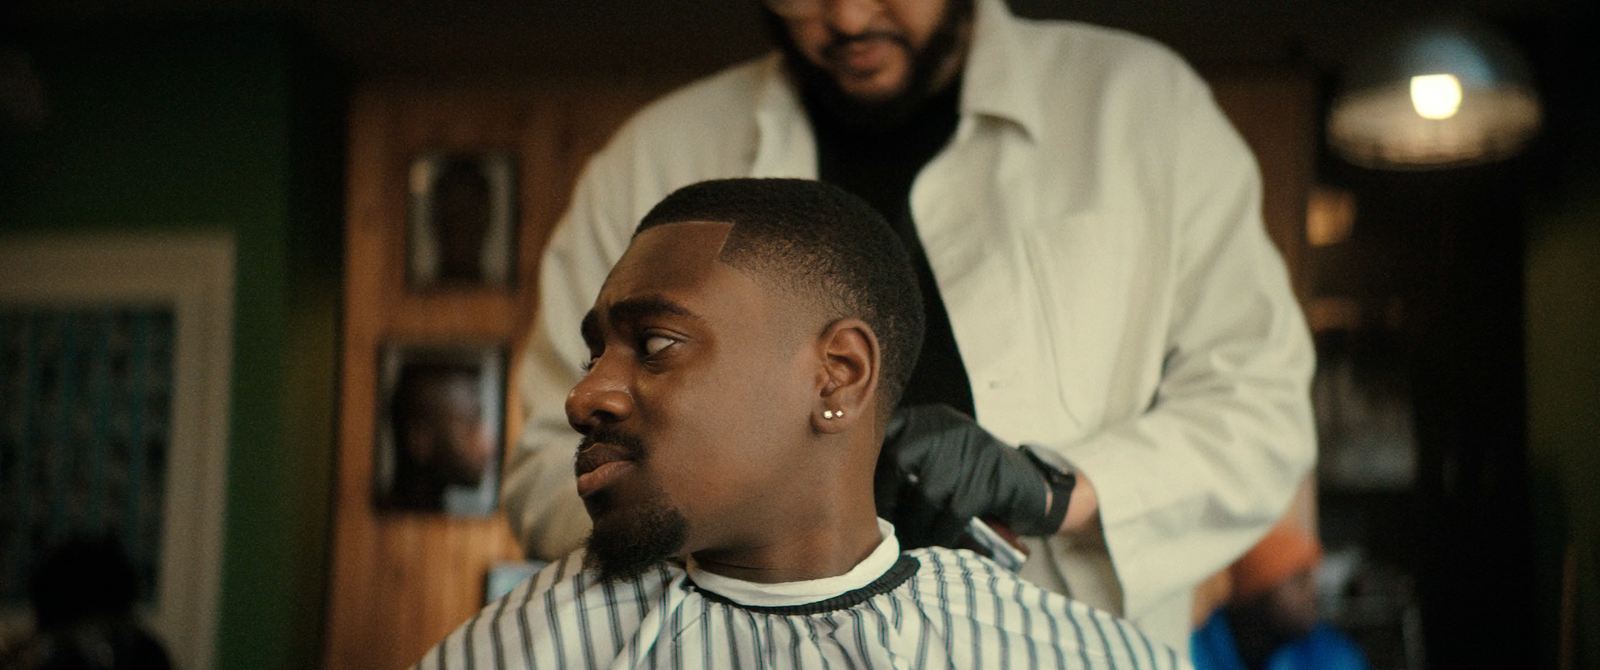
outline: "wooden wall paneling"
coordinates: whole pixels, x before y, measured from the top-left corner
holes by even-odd
[[[1305,269],[1305,217],[1311,187],[1313,183],[1318,139],[1318,96],[1316,84],[1308,76],[1287,72],[1266,72],[1212,77],[1210,81],[1215,99],[1257,157],[1263,180],[1263,215],[1269,234],[1285,258],[1295,293],[1303,306],[1308,302],[1309,277]]]
[[[382,141],[394,121],[387,109],[369,96],[358,96],[352,101],[347,197],[345,305],[342,346],[338,462],[335,493],[334,553],[329,585],[328,618],[329,666],[357,668],[361,653],[354,638],[367,607],[357,596],[374,591],[380,582],[370,548],[378,542],[374,522],[359,512],[369,501],[371,462],[351,457],[352,449],[371,447],[371,430],[375,423],[373,399],[376,395],[376,357],[369,349],[383,326],[374,316],[389,312],[381,282],[367,276],[388,266],[382,254],[387,250],[386,201],[381,176],[389,143]]]
[[[627,116],[663,85],[568,82],[515,90],[384,88],[358,91],[351,105],[344,333],[339,454],[328,615],[326,666],[330,668],[403,668],[481,608],[484,576],[491,563],[521,557],[502,514],[482,519],[410,514],[376,514],[372,506],[374,432],[377,420],[379,348],[385,341],[496,341],[516,352],[533,318],[538,258],[550,230],[565,207],[573,181],[584,162]],[[407,176],[412,159],[425,150],[468,150],[510,148],[518,155],[519,216],[515,282],[512,289],[408,291],[405,282]],[[506,445],[509,449],[520,426],[512,359],[507,382]]]

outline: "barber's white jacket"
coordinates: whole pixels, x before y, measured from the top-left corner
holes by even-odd
[[[1091,480],[1098,494],[1103,535],[1036,540],[1024,577],[1140,623],[1153,638],[1186,650],[1192,587],[1248,549],[1283,513],[1314,458],[1313,423],[1307,393],[1314,355],[1280,258],[1265,234],[1260,214],[1260,179],[1252,155],[1215,105],[1206,86],[1175,54],[1140,38],[1090,26],[1016,19],[996,0],[980,0],[960,100],[961,120],[953,140],[918,175],[911,192],[912,214],[949,313],[983,427],[1010,443],[1042,446]],[[642,216],[667,193],[698,180],[743,176],[816,178],[816,152],[809,124],[777,56],[722,71],[659,100],[634,117],[588,165],[541,264],[539,315],[518,381],[528,420],[505,481],[504,506],[523,544],[543,559],[563,555],[586,535],[589,520],[575,491],[572,461],[577,437],[567,424],[562,405],[587,356],[578,325]]]

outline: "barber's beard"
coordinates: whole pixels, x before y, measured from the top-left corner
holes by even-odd
[[[637,577],[658,564],[681,553],[687,538],[688,522],[681,512],[671,504],[664,492],[657,491],[650,498],[626,509],[614,509],[605,523],[597,523],[587,542],[585,566],[597,569],[602,580],[625,580]]]
[[[821,112],[845,127],[865,131],[892,130],[910,117],[930,98],[939,92],[935,87],[940,71],[961,46],[961,32],[973,13],[973,0],[950,0],[938,25],[920,50],[916,50],[902,37],[891,37],[899,47],[911,52],[911,68],[901,89],[886,98],[867,100],[852,95],[841,88],[833,74],[811,62],[795,45],[782,18],[762,7],[773,40],[784,55],[787,66],[806,101],[819,107]],[[852,36],[836,34],[827,49],[841,49],[853,41]]]

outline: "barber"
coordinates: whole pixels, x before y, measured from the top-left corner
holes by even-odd
[[[998,0],[765,0],[763,10],[780,52],[724,71],[670,94],[636,114],[586,167],[540,266],[540,310],[518,380],[528,420],[509,467],[502,500],[518,537],[532,557],[561,556],[585,537],[588,519],[572,485],[572,434],[561,407],[588,354],[571,333],[629,240],[632,227],[664,194],[697,180],[736,176],[821,178],[864,197],[893,223],[915,260],[927,307],[928,337],[880,466],[879,483],[906,487],[879,498],[909,541],[945,543],[968,515],[990,516],[1024,533],[1030,556],[1022,576],[1139,623],[1153,638],[1184,649],[1192,588],[1248,549],[1283,513],[1315,454],[1307,387],[1314,362],[1308,334],[1260,215],[1260,178],[1252,156],[1192,69],[1164,47],[1125,33],[1078,24],[1019,20]]]

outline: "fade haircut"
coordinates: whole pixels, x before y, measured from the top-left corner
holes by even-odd
[[[694,221],[726,222],[733,224],[717,260],[750,274],[759,284],[820,306],[830,324],[847,317],[862,318],[878,336],[883,364],[878,398],[885,409],[897,405],[920,353],[924,329],[923,302],[908,254],[883,217],[865,201],[837,187],[817,181],[794,179],[728,179],[701,182],[678,189],[654,207],[641,221],[634,234],[665,224]]]

